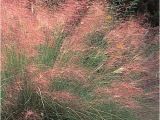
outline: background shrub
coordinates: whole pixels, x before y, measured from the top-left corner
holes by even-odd
[[[130,16],[140,14],[147,14],[147,16],[146,16],[148,20],[147,22],[151,23],[151,26],[158,26],[159,24],[159,1],[157,0],[110,0],[111,8],[115,12],[115,17],[119,19],[119,20],[123,19],[121,20],[125,19]]]

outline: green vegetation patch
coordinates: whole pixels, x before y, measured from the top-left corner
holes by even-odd
[[[110,103],[104,104],[106,103],[102,103],[97,105],[96,105],[92,107],[91,106],[88,113],[91,117],[92,115],[92,120],[136,120],[135,116],[134,115],[131,110],[129,110],[125,108],[123,108],[114,103]]]
[[[148,56],[153,54],[158,51],[159,51],[159,44],[150,44],[149,46],[148,44],[145,50],[145,55]]]
[[[11,120],[22,119],[31,118],[31,117],[36,119],[39,120],[39,119],[46,120],[136,120],[133,115],[132,112],[124,108],[122,108],[114,104],[106,103],[108,104],[96,103],[99,105],[89,105],[84,108],[79,108],[79,109],[75,107],[73,108],[65,104],[56,102],[45,96],[41,95],[41,92],[35,92],[32,90],[28,88],[27,89],[23,89],[20,93],[16,105],[15,103],[14,108],[9,108],[6,110],[3,109],[1,115],[2,119],[4,120],[8,119]],[[32,113],[31,116],[29,113],[27,117],[27,112]]]
[[[28,115],[28,119],[30,118],[34,118],[37,120],[41,119],[44,120],[65,120],[70,118],[70,117],[74,117],[73,113],[69,113],[65,105],[60,104],[53,101],[45,96],[45,97],[43,96],[39,93],[37,93],[30,89],[23,89],[19,95],[17,102],[14,107],[15,108],[8,108],[7,110],[3,110],[1,116],[3,120],[8,120],[6,119],[13,120],[22,119],[26,119],[27,111],[31,112],[32,114],[33,115]],[[76,118],[74,119],[75,120],[76,120]]]
[[[27,62],[27,57],[21,53],[15,52],[17,51],[13,48],[9,49],[10,48],[6,48],[5,51],[5,59],[6,59],[5,63],[4,67],[5,66],[4,70],[1,72],[1,76],[2,84],[3,86],[3,83],[9,82],[11,80],[16,78],[14,77],[20,76],[24,73],[26,65],[27,65],[28,61]]]
[[[0,102],[3,102],[5,96],[5,92],[1,87],[0,94]]]
[[[69,64],[72,59],[73,58],[77,57],[79,55],[78,52],[69,51],[65,51],[67,52],[64,52],[59,55],[59,59],[58,60],[60,64],[58,65],[63,66],[69,65],[68,62]]]
[[[145,96],[141,97],[137,97],[135,98],[139,104],[140,105],[142,106],[142,110],[136,110],[137,115],[139,116],[140,120],[146,119],[147,120],[157,120],[157,119],[159,116],[159,103],[158,96],[157,94],[157,98],[156,100],[153,96],[153,98],[149,98]]]
[[[107,74],[97,76],[93,79],[92,79],[96,85],[97,87],[101,87],[110,85],[113,81],[122,81],[123,78],[122,77],[120,74],[109,73],[105,73]]]
[[[45,66],[50,67],[54,65],[54,63],[56,60],[59,54],[60,50],[61,47],[64,39],[66,35],[63,33],[62,33],[57,36],[59,37],[56,37],[55,45],[53,46],[48,44],[40,45],[38,48],[39,53],[37,61],[38,61],[38,64],[43,65],[47,65]]]
[[[80,65],[81,63],[84,67],[91,68],[96,68],[99,64],[100,66],[100,64],[106,57],[104,54],[96,52],[97,51],[91,51],[89,52],[84,54],[81,59],[80,61]]]
[[[92,94],[92,88],[84,85],[80,83],[78,82],[80,81],[75,80],[71,80],[62,78],[58,78],[58,79],[53,80],[51,88],[51,90],[58,91],[67,91],[79,96],[83,99],[88,100],[89,100],[93,97]]]
[[[87,44],[90,46],[103,48],[106,47],[107,42],[105,40],[105,34],[103,32],[97,31],[96,32],[90,33],[87,37]]]

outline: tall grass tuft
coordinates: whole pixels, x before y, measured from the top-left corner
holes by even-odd
[[[90,108],[89,108],[87,113],[89,117],[90,116],[92,119],[90,120],[136,120],[135,116],[134,115],[131,111],[126,108],[123,108],[118,105],[115,104],[115,103],[109,102],[111,103],[100,103],[96,105],[90,106]]]
[[[43,64],[41,65],[45,65],[49,67],[53,66],[55,61],[56,61],[57,58],[59,54],[61,46],[62,46],[63,41],[66,36],[66,34],[64,33],[59,33],[58,36],[55,37],[55,45],[53,46],[47,43],[43,45],[40,45],[38,49],[39,51],[39,55],[37,60],[40,65]]]
[[[54,80],[52,81],[54,82],[52,82],[50,87],[52,91],[67,91],[73,94],[74,95],[79,97],[84,100],[88,100],[88,101],[92,99],[94,97],[92,93],[92,87],[83,85],[83,84],[78,82],[78,80],[71,80],[67,78],[58,78]]]
[[[65,116],[64,115],[66,111],[65,112],[64,107],[53,101],[45,96],[45,97],[29,88],[24,88],[20,93],[16,104],[11,108],[6,109],[8,110],[3,110],[2,115],[2,119],[5,120],[22,120],[26,119],[45,120],[53,120],[51,119],[58,120],[59,119],[63,120]],[[28,113],[30,112],[31,114]]]
[[[40,89],[37,92],[33,90],[27,82],[25,82],[24,86],[19,95],[16,104],[12,107],[5,109],[7,110],[2,110],[2,116],[1,116],[3,120],[23,120],[28,119],[28,120],[32,119],[39,120],[136,120],[136,119],[132,113],[128,110],[117,105],[112,103],[101,103],[97,101],[97,103],[91,102],[85,103],[85,108],[84,106],[78,107],[66,104],[61,102],[61,103],[56,101],[45,95],[43,95]],[[57,88],[57,90],[61,90],[64,89],[64,85],[63,87]],[[78,93],[78,88],[77,91]]]
[[[51,87],[53,91],[68,91],[73,93],[73,94],[78,96],[84,100],[85,100],[80,107],[77,103],[73,103],[68,104],[64,102],[59,102],[44,94],[43,93],[39,87],[36,87],[39,89],[35,91],[35,90],[32,85],[32,82],[30,76],[27,76],[27,72],[23,78],[24,83],[20,92],[19,93],[17,100],[14,105],[5,107],[2,107],[1,119],[6,120],[29,120],[33,119],[38,120],[136,120],[136,119],[132,113],[128,109],[122,108],[116,104],[110,103],[104,103],[100,101],[96,101],[98,100],[92,95],[93,91],[91,86],[84,86],[84,84],[71,79],[56,79],[52,81]]]
[[[27,63],[27,59],[25,55],[21,53],[17,52],[16,51],[14,48],[15,47],[9,48],[6,47],[5,52],[5,59],[6,59],[5,63],[4,67],[5,66],[3,71],[1,72],[1,76],[2,84],[10,81],[14,79],[18,76],[18,77],[22,76],[23,72],[24,74],[25,68],[28,62]]]

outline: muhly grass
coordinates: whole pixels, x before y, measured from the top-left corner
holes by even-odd
[[[28,65],[28,60],[26,56],[22,53],[17,51],[16,50],[14,47],[8,48],[10,47],[6,47],[4,50],[5,59],[4,68],[1,72],[1,89],[0,94],[1,94],[0,98],[2,105],[1,107],[3,107],[3,102],[7,101],[6,100],[6,94],[8,94],[5,90],[6,87],[10,85],[11,85],[11,83],[15,82],[16,79],[20,79],[24,77],[26,71],[25,70],[27,63]],[[2,108],[3,113],[4,112]]]
[[[86,38],[87,44],[88,45],[91,47],[94,47],[105,48],[107,44],[105,37],[105,34],[103,32],[97,31],[89,34],[88,35]]]
[[[28,89],[24,88],[20,93],[18,97],[17,103],[13,106],[15,107],[5,110],[3,110],[2,115],[2,119],[7,120],[7,119],[12,120],[22,119],[26,119],[25,117],[26,115],[24,114],[28,112],[26,111],[30,111],[32,112],[34,111],[36,115],[37,115],[35,119],[42,118],[40,119],[47,120],[55,120],[62,119],[65,113],[63,106],[62,106],[57,103],[56,103],[50,99],[48,99],[45,95],[45,97],[41,95],[42,94],[36,92],[32,90],[27,88]],[[30,117],[33,117],[33,115],[31,116],[30,114]]]
[[[134,115],[129,109],[125,108],[123,108],[117,104],[112,102],[102,103],[104,102],[98,102],[98,100],[95,104],[95,100],[97,100],[97,98],[95,95],[94,90],[96,86],[94,85],[92,85],[86,86],[79,82],[71,79],[57,78],[53,80],[51,85],[50,87],[51,91],[66,91],[70,92],[79,97],[80,100],[81,98],[83,102],[84,101],[85,106],[82,107],[82,109],[76,109],[74,110],[75,112],[78,116],[79,117],[74,119],[77,120],[115,120],[136,120],[135,116]],[[69,118],[68,120],[70,120]],[[83,108],[84,107],[86,108]]]
[[[56,38],[55,45],[53,46],[49,44],[46,44],[48,43],[39,46],[38,48],[39,54],[37,60],[38,64],[40,65],[44,65],[49,67],[53,66],[59,54],[61,46],[62,46],[63,41],[66,36],[66,34],[64,33],[59,33],[59,34]]]
[[[75,107],[70,107],[72,103],[68,104],[61,102],[56,101],[52,99],[48,96],[47,95],[43,95],[39,87],[38,91],[33,90],[32,84],[29,84],[30,78],[26,79],[28,77],[23,77],[24,85],[19,94],[16,103],[12,106],[2,107],[2,115],[1,115],[3,120],[17,120],[30,119],[26,117],[31,117],[33,120],[33,118],[37,120],[136,120],[134,116],[130,110],[121,107],[115,104],[111,103],[102,103],[97,101],[96,103],[94,102],[95,96],[93,92],[94,90],[94,84],[93,86],[91,85],[87,86],[77,80],[64,79],[60,78],[53,80],[50,87],[52,92],[57,91],[68,91],[79,97],[84,103],[84,104],[81,108],[74,106]],[[28,116],[27,115],[28,112],[31,112],[32,114]],[[3,90],[1,94],[3,97]],[[11,68],[13,67],[8,67]]]
[[[80,62],[81,65],[87,68],[93,69],[97,67],[105,60],[106,57],[107,56],[101,53],[96,52],[98,51],[90,51],[82,55]]]
[[[1,79],[2,81],[6,81],[11,79],[13,78],[18,74],[23,73],[27,64],[27,58],[24,54],[16,52],[17,51],[13,48],[6,48],[5,53],[5,60],[6,58],[4,70],[1,72]]]
[[[90,69],[94,69],[98,67],[108,56],[105,54],[104,53],[104,48],[106,48],[107,44],[106,40],[105,39],[105,35],[104,33],[99,31],[94,31],[96,32],[91,33],[86,36],[86,44],[91,48],[87,51],[84,52],[86,53],[82,53],[82,55],[80,57],[80,64],[85,67]]]
[[[5,93],[6,95],[4,88],[6,86],[12,82],[14,82],[15,79],[18,79],[23,77],[25,73],[25,68],[28,62],[27,58],[24,54],[16,52],[17,51],[13,48],[9,49],[10,48],[6,48],[5,51],[5,55],[6,55],[5,57],[6,59],[4,67],[4,70],[1,71],[1,96],[0,98],[3,103],[3,101],[5,97]]]
[[[108,102],[110,103],[97,103],[97,104],[92,106],[89,108],[89,112],[88,115],[89,113],[92,117],[92,120],[136,120],[136,119],[133,113],[129,110],[125,108],[123,108],[116,104],[112,102]]]
[[[146,75],[145,72],[131,72],[128,76],[133,80],[139,80],[145,76]]]
[[[83,85],[81,82],[80,84],[78,80],[73,80],[65,78],[57,78],[53,80],[50,87],[52,91],[67,91],[72,93],[76,96],[78,96],[84,100],[88,100],[88,101],[92,99],[94,97],[92,93],[92,87]]]
[[[5,120],[6,119],[14,120],[12,119],[19,119],[19,117],[20,115],[23,120],[25,117],[25,112],[30,111],[36,111],[37,116],[38,114],[37,118],[41,118],[43,120],[137,120],[133,117],[135,116],[128,110],[123,108],[121,108],[113,104],[107,103],[109,104],[100,104],[92,106],[86,106],[86,108],[80,109],[72,108],[62,103],[58,103],[46,98],[41,98],[41,96],[36,93],[30,93],[29,96],[20,96],[19,101],[19,102],[16,107],[5,114],[2,114],[2,118]],[[25,92],[20,94],[26,95],[26,93],[27,92],[23,91],[23,92]]]
[[[6,83],[10,82],[14,79],[16,78],[14,77],[18,77],[22,76],[25,71],[25,68],[27,64],[28,63],[27,58],[24,54],[16,52],[17,51],[13,48],[9,49],[10,48],[6,48],[5,51],[5,58],[6,58],[4,70],[1,71],[1,79],[2,85]]]
[[[93,77],[87,78],[89,83],[90,84],[83,83],[79,80],[64,78],[57,78],[52,80],[50,86],[47,86],[51,89],[48,92],[66,91],[71,93],[76,96],[80,99],[83,105],[79,107],[76,106],[77,103],[72,103],[66,104],[65,102],[61,102],[54,100],[50,97],[46,95],[42,94],[43,93],[40,88],[36,91],[30,83],[32,79],[30,77],[26,77],[27,73],[19,79],[23,80],[24,84],[18,95],[17,100],[14,105],[2,107],[2,113],[1,115],[3,120],[23,120],[28,119],[28,120],[32,119],[39,120],[136,120],[133,114],[129,109],[123,108],[115,103],[111,102],[104,103],[99,101],[97,96],[95,94],[95,89],[103,85],[110,84],[107,82],[117,78],[117,76],[111,72],[107,74],[103,71],[99,71],[93,74]],[[53,46],[47,43],[39,46],[38,50],[40,55],[36,58],[38,65],[43,65],[48,67],[52,67],[60,54],[60,49],[62,45],[63,41],[66,35],[62,33],[57,35],[55,40],[55,45]],[[7,57],[5,73],[2,78],[10,79],[11,75],[17,76],[19,72],[23,73],[27,64],[27,60],[25,56],[14,51],[9,49],[6,55]],[[93,50],[83,54],[80,60],[80,64],[85,67],[91,69],[95,69],[101,65],[106,58],[106,55],[101,52],[97,50]],[[103,40],[104,40],[104,35],[100,33],[96,33],[96,34],[90,37],[90,45],[100,48],[106,44]],[[64,63],[69,61],[73,53],[68,53],[61,59]],[[4,95],[5,91],[1,90],[1,99],[3,100]]]
[[[102,103],[98,101],[95,104],[96,95],[95,97],[94,90],[95,88],[98,83],[93,80],[100,81],[97,79],[93,79],[92,84],[86,85],[78,80],[71,79],[65,78],[61,78],[53,79],[53,80],[49,87],[51,91],[49,92],[63,91],[67,91],[73,93],[73,95],[78,96],[79,99],[83,102],[84,102],[84,105],[80,107],[81,108],[74,106],[74,108],[72,104],[73,103],[67,104],[64,102],[59,102],[52,99],[48,96],[47,95],[43,95],[39,87],[38,91],[33,90],[32,84],[28,84],[31,79],[32,78],[22,77],[23,83],[24,81],[24,85],[23,87],[18,95],[17,100],[15,104],[11,106],[5,106],[4,108],[2,104],[2,113],[1,115],[3,120],[17,120],[30,119],[26,117],[31,117],[33,120],[33,118],[37,120],[137,120],[134,116],[131,111],[116,104],[110,103]],[[16,53],[10,53],[11,51],[10,50],[8,60],[9,58],[9,63],[11,63],[14,65],[8,65],[7,70],[22,71],[25,67],[24,65],[27,63],[25,57],[24,58],[20,55]],[[98,61],[97,58],[97,53],[92,53],[94,54],[88,54],[89,56],[89,60],[90,64],[86,63],[87,67],[91,67],[92,65],[96,67],[101,63],[103,59],[102,58],[104,57],[98,57]],[[103,80],[101,78],[99,79],[103,81],[106,81],[111,78],[107,76],[105,76]],[[5,91],[1,90],[1,99],[3,98]],[[50,51],[48,56],[47,56],[47,60],[43,60],[48,62],[48,57],[53,55]],[[54,49],[59,49],[60,45],[59,43]],[[33,114],[27,116],[28,112]],[[49,57],[53,63],[53,57],[52,59]],[[95,73],[98,74],[102,74],[100,73]],[[111,76],[113,76],[112,73]],[[46,50],[45,48],[44,51]]]
[[[85,102],[83,106],[79,107],[73,106],[71,105],[72,103],[69,105],[62,102],[59,102],[54,100],[47,96],[42,94],[40,88],[38,92],[34,91],[26,81],[22,90],[20,91],[16,104],[13,106],[6,109],[3,109],[2,114],[2,119],[5,120],[13,120],[28,119],[30,116],[33,120],[33,116],[36,120],[137,120],[134,116],[131,111],[116,104],[111,102],[107,103],[96,102]],[[55,82],[54,84],[57,86],[52,86],[54,90],[59,90],[57,91],[64,90],[69,90],[73,92],[81,97],[83,97],[83,95],[81,96],[80,91],[86,92],[86,90],[84,89],[82,85],[76,85],[76,83],[67,83],[63,80],[64,81],[60,83],[62,84]],[[26,117],[27,112],[33,113],[27,116]],[[86,95],[86,93],[85,92],[85,97]]]
[[[160,103],[157,102],[159,102],[157,98],[157,100],[154,98],[148,98],[145,96],[142,97],[137,97],[135,98],[142,107],[143,105],[143,108],[139,110],[136,110],[137,116],[141,116],[138,118],[143,119],[142,113],[144,115],[145,115],[146,120],[157,120],[157,119],[159,116],[159,106],[155,105]]]
[[[57,61],[59,62],[59,65],[64,67],[65,66],[70,64],[68,63],[71,63],[72,58],[74,58],[78,56],[80,54],[78,52],[70,51],[65,51],[61,53],[60,53],[59,57]]]
[[[95,86],[100,87],[106,86],[110,86],[113,81],[117,81],[120,80],[118,81],[122,80],[122,78],[120,74],[111,73],[107,73],[104,75],[95,75],[90,78],[90,80],[91,78],[93,83],[94,81]]]
[[[147,45],[147,47],[145,49],[144,53],[147,57],[154,54],[159,51],[160,48],[158,44],[151,44]]]
[[[5,92],[2,88],[1,86],[0,93],[0,102],[3,102],[5,96]]]

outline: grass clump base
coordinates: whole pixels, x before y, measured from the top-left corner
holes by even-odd
[[[20,93],[18,97],[17,103],[13,106],[15,107],[8,108],[2,112],[2,119],[5,120],[22,120],[26,119],[28,120],[32,119],[39,120],[103,120],[136,120],[133,114],[128,110],[120,107],[115,104],[111,103],[105,104],[101,103],[95,104],[97,105],[91,104],[85,104],[88,105],[84,108],[83,106],[77,109],[75,105],[74,108],[73,108],[68,105],[64,103],[60,103],[48,97],[41,94],[41,92],[36,92],[29,88],[24,88]]]
[[[25,68],[28,63],[27,57],[23,54],[19,52],[18,53],[14,47],[8,48],[10,47],[6,47],[4,52],[5,56],[5,63],[4,68],[1,72],[1,85],[3,86],[11,82],[13,82],[14,79],[23,77],[23,76],[25,72]]]

